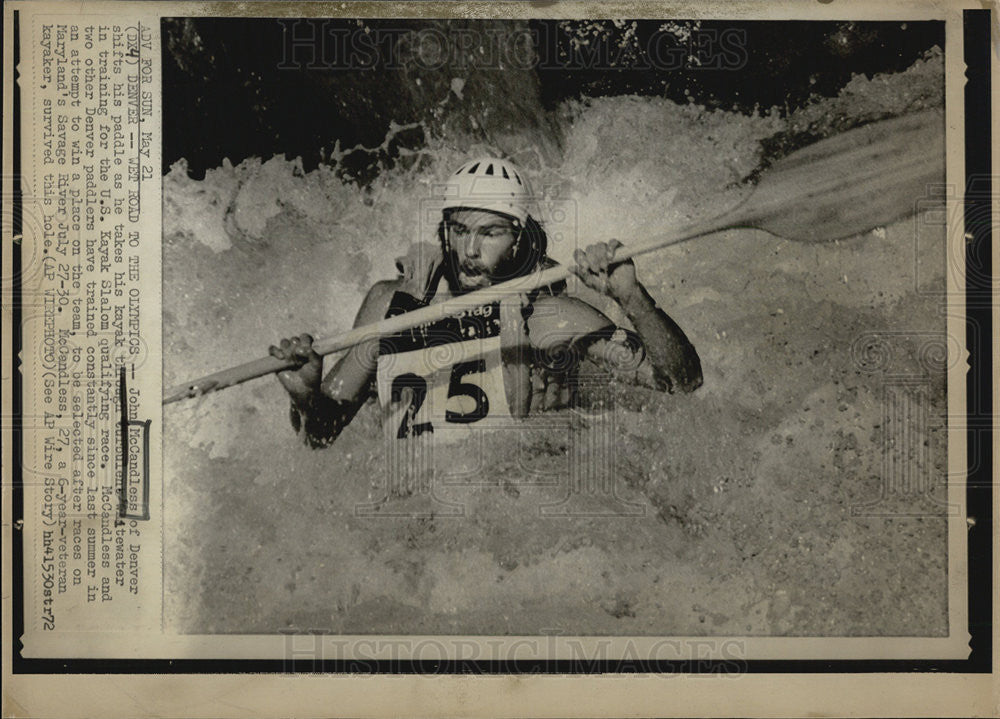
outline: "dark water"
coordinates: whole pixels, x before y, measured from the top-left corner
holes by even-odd
[[[933,46],[944,47],[941,23],[662,21],[502,21],[490,20],[412,21],[177,18],[165,20],[165,167],[184,157],[195,178],[227,159],[236,164],[248,157],[301,157],[306,171],[329,159],[335,148],[369,147],[338,155],[338,174],[366,184],[382,169],[407,160],[407,152],[424,147],[432,135],[460,148],[483,142],[512,155],[523,149],[520,139],[528,132],[550,163],[563,154],[567,121],[561,110],[567,100],[635,94],[751,114],[775,109],[784,116],[821,97],[835,96],[854,74],[871,75],[905,69]],[[413,126],[383,142],[392,123]]]

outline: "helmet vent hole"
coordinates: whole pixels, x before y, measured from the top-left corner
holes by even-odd
[[[487,175],[492,176],[494,173],[493,165],[491,164],[487,166],[485,173]]]
[[[514,176],[518,184],[523,184],[519,175],[517,172],[514,172]]]
[[[480,163],[476,162],[478,163],[473,164],[468,171],[468,174],[474,174],[478,168]]]
[[[505,180],[506,179],[510,179],[506,168],[505,167],[501,167],[502,174]]]

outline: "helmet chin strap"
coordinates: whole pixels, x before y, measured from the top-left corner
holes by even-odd
[[[516,220],[516,224],[519,229],[510,253],[512,258],[517,256],[520,250],[520,245],[525,229],[523,224]]]

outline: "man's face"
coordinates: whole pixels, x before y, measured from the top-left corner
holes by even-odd
[[[497,270],[511,256],[520,230],[513,220],[503,215],[484,210],[456,210],[451,212],[445,227],[449,243],[457,259],[456,273],[458,283],[463,290],[473,290],[491,285]]]

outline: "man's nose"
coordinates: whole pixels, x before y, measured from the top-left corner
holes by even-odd
[[[480,254],[481,242],[478,231],[471,231],[466,241],[466,255],[470,258],[478,258]]]

